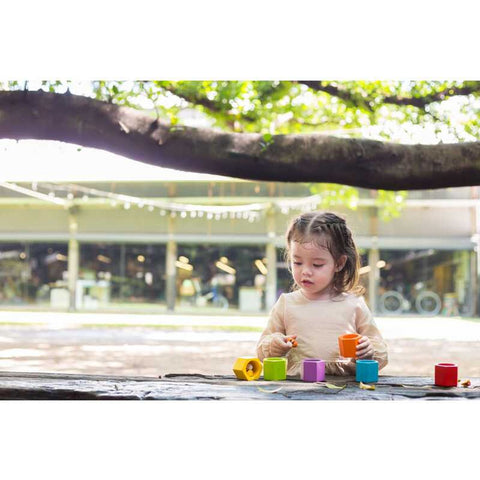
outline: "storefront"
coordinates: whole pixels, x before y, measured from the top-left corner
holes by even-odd
[[[290,219],[299,212],[317,208],[322,199],[305,184],[252,182],[216,177],[201,176],[194,180],[181,171],[170,177],[159,168],[158,178],[114,181],[21,181],[0,182],[0,308],[48,308],[68,310],[194,311],[267,312],[281,293],[291,288],[291,278],[283,254],[285,230]],[[362,256],[361,282],[366,289],[366,299],[375,314],[434,314],[471,316],[478,313],[479,241],[479,204],[477,187],[411,192],[400,216],[387,222],[381,221],[378,208],[369,190],[361,190],[357,209],[332,208],[347,218]]]
[[[469,316],[473,315],[472,269],[470,264],[472,257],[471,253],[467,251],[441,251],[433,249],[401,251],[387,250],[381,252],[381,258],[386,263],[382,267],[379,294],[379,309],[382,314],[401,314],[405,313],[425,315],[443,314],[448,315],[462,315]]]
[[[473,315],[475,304],[474,292],[476,255],[473,250],[423,249],[379,249],[377,256],[372,255],[373,249],[360,248],[362,261],[361,283],[366,289],[366,297],[378,314],[416,314]],[[266,245],[262,244],[179,242],[176,246],[175,269],[175,309],[192,310],[216,309],[245,312],[260,312],[268,310],[266,299],[266,287],[269,268]],[[79,265],[75,291],[75,310],[112,310],[125,308],[141,310],[166,308],[167,276],[167,244],[146,242],[130,243],[96,242],[79,242]],[[23,242],[0,242],[0,308],[19,307],[65,309],[70,308],[68,256],[69,242],[40,242],[31,240]],[[291,288],[291,277],[284,259],[283,248],[279,245],[275,248],[276,260],[276,274],[275,297]],[[372,265],[378,271],[378,281],[372,276]]]

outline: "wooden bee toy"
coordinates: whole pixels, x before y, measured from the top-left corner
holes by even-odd
[[[298,345],[298,343],[295,338],[291,337],[287,337],[286,340],[287,344],[289,342],[291,342],[293,348],[297,347]]]

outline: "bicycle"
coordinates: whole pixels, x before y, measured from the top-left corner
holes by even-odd
[[[379,306],[382,313],[391,315],[398,314],[411,310],[412,303],[399,292],[394,290],[390,290],[381,295],[379,301]],[[413,299],[413,303],[417,312],[422,315],[436,316],[440,313],[442,306],[441,298],[435,292],[427,290],[423,290]]]
[[[211,302],[211,305],[223,309],[229,309],[229,303],[226,297],[217,293],[216,295],[213,291],[211,291],[203,295],[198,295],[195,299],[195,306],[202,307],[207,306],[208,302]]]

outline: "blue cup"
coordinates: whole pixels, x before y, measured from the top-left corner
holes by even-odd
[[[378,362],[375,360],[356,360],[356,382],[371,383],[378,381]]]

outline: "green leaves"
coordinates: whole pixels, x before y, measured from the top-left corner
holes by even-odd
[[[378,190],[363,193],[361,198],[359,189],[350,186],[326,183],[310,184],[310,190],[312,194],[318,194],[321,199],[318,207],[322,209],[326,209],[338,207],[345,207],[351,210],[356,210],[363,201],[370,202],[372,192],[374,193],[374,206],[378,209],[378,214],[381,220],[387,222],[401,215],[407,196],[407,191],[394,191]],[[369,193],[368,197],[365,197],[365,193]]]
[[[262,153],[267,150],[268,147],[274,142],[273,140],[273,136],[269,133],[264,133],[262,137],[262,141],[260,142],[261,148],[262,146],[261,151]]]
[[[228,131],[279,134],[320,132],[341,137],[364,137],[381,140],[418,142],[418,138],[428,133],[429,143],[457,139],[461,141],[471,141],[479,136],[480,100],[480,81],[305,81],[226,81],[221,80],[181,81],[148,80],[134,81],[114,81],[98,80],[90,83],[93,94],[97,99],[153,111],[159,116],[167,118],[172,114],[177,117],[182,110],[192,109],[201,113],[208,125]],[[48,90],[63,93],[70,82],[60,81],[43,81]],[[23,81],[7,82],[7,89],[22,89]],[[268,147],[268,142],[264,141],[263,149]]]
[[[313,184],[309,187],[312,194],[318,194],[321,199],[319,204],[319,208],[326,209],[339,206],[345,206],[352,210],[356,210],[359,202],[359,192],[357,188],[343,185],[326,183],[322,183],[318,184]]]
[[[188,122],[194,112],[194,126],[205,126],[231,132],[261,133],[260,152],[265,153],[274,144],[275,135],[320,133],[345,138],[369,138],[375,140],[406,143],[425,143],[478,141],[480,137],[480,82],[455,80],[417,81],[292,81],[264,80],[260,81],[228,80],[171,81],[159,80],[117,81],[97,80],[84,85],[80,90],[97,99],[148,111],[152,116],[169,121],[173,128]],[[352,187],[327,184],[312,185],[312,192],[320,194],[322,208],[344,205],[355,210],[361,200],[359,191]],[[76,82],[59,80],[33,81],[15,80],[2,82],[0,86],[6,90],[41,89],[52,92],[64,93],[68,90],[75,94]],[[406,196],[406,192],[393,192],[377,191],[374,195],[380,218],[387,221],[401,214]]]
[[[407,197],[407,191],[393,191],[377,190],[376,204],[378,208],[378,212],[380,219],[386,222],[391,220],[400,216],[405,205],[405,201]]]

